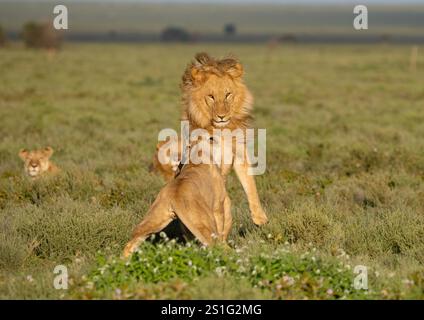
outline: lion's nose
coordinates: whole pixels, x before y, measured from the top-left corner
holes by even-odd
[[[30,165],[35,168],[36,167],[39,165],[35,162],[31,162]]]
[[[224,120],[225,116],[226,115],[217,115],[217,116],[220,120]]]

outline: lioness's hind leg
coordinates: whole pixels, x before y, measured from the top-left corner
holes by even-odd
[[[132,240],[128,242],[124,249],[123,256],[127,257],[132,254],[141,243],[151,235],[158,232],[162,230],[173,220],[175,216],[168,206],[168,202],[164,204],[160,204],[157,200],[152,206],[147,214],[140,224],[134,229],[133,234]]]

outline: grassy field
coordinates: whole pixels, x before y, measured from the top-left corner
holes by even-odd
[[[14,45],[0,51],[0,298],[254,298],[291,299],[359,298],[424,299],[424,55],[419,55],[417,72],[409,69],[410,47],[378,46],[287,46],[270,51],[266,46],[124,45],[68,45],[52,59],[45,52],[28,50]],[[147,243],[129,263],[121,262],[119,255],[133,228],[140,220],[165,182],[148,171],[159,130],[169,127],[178,129],[180,109],[179,81],[186,64],[201,49],[218,56],[234,53],[244,62],[247,83],[255,97],[255,127],[267,128],[267,172],[257,178],[258,190],[271,223],[257,229],[250,220],[245,194],[234,175],[229,176],[228,190],[233,204],[234,225],[230,237],[231,250],[200,248],[197,244],[181,245],[168,241],[155,245]],[[23,176],[22,163],[17,154],[20,149],[47,146],[56,149],[52,159],[63,169],[59,176],[31,183]],[[69,290],[57,290],[53,288],[54,267],[59,264],[67,266],[70,275]],[[368,266],[369,290],[354,290],[355,265]]]

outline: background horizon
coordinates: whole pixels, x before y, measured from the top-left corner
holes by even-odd
[[[281,38],[303,42],[374,42],[391,40],[397,42],[424,43],[424,1],[411,1],[411,4],[398,4],[391,0],[372,0],[360,2],[368,5],[369,13],[369,29],[358,31],[353,28],[352,23],[354,18],[352,1],[345,1],[329,4],[334,1],[306,0],[295,3],[291,0],[277,0],[261,2],[254,1],[229,0],[224,4],[222,0],[208,1],[164,0],[154,2],[147,0],[127,0],[123,1],[97,0],[85,1],[70,0],[60,2],[68,6],[69,14],[69,29],[62,33],[67,40],[86,41],[108,41],[112,42],[127,41],[133,42],[160,41],[168,29],[172,35],[166,39],[190,41],[225,42],[265,42]],[[11,39],[19,39],[23,26],[30,21],[38,22],[51,20],[55,17],[52,12],[55,1],[45,0],[32,1],[22,0],[13,2],[0,0],[0,24]],[[228,25],[232,31],[227,33]]]

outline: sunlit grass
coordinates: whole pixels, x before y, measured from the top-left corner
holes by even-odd
[[[270,51],[266,46],[180,45],[68,45],[51,60],[44,52],[28,50],[13,45],[0,53],[0,298],[291,298],[422,298],[424,251],[424,73],[409,71],[410,47],[374,46],[286,46]],[[128,267],[119,257],[133,227],[139,222],[164,183],[160,178],[150,173],[149,168],[159,130],[169,127],[179,130],[180,95],[178,86],[183,69],[195,52],[203,50],[219,56],[234,52],[244,63],[247,83],[255,97],[255,126],[267,129],[267,172],[256,179],[261,199],[270,219],[269,225],[257,228],[252,223],[244,193],[235,176],[230,175],[227,188],[233,204],[234,225],[230,237],[233,249],[224,253],[218,248],[204,251],[197,246],[179,248],[146,244]],[[20,149],[47,146],[55,148],[53,160],[63,170],[59,176],[32,183],[22,176],[22,163],[17,154]],[[357,265],[369,266],[369,292],[349,290],[354,278],[353,269]],[[67,265],[70,275],[70,289],[66,291],[53,289],[53,269],[58,264]],[[163,271],[159,266],[170,258],[181,263],[181,274],[169,263]],[[187,261],[199,261],[203,271],[192,273]],[[352,268],[339,274],[336,267],[339,262]],[[240,257],[247,260],[244,272],[238,272]],[[107,265],[105,277],[99,277],[98,270]],[[223,273],[219,278],[215,269],[224,266]],[[255,265],[265,270],[252,275]],[[418,66],[424,65],[423,57],[419,56]],[[150,268],[141,262],[147,258]]]

